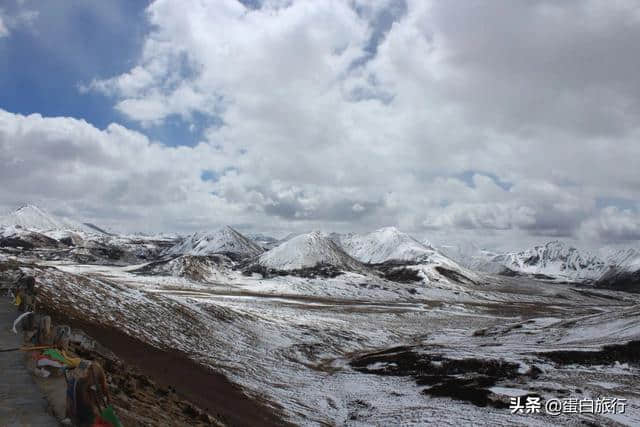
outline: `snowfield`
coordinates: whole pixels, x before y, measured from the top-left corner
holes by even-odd
[[[519,284],[507,278],[479,288],[467,285],[428,287],[413,295],[407,286],[379,280],[368,282],[366,276],[353,273],[330,279],[310,279],[284,276],[268,279],[238,275],[222,283],[206,284],[173,277],[140,276],[125,267],[81,266],[53,263],[34,270],[25,267],[24,271],[36,274],[45,296],[58,311],[132,334],[161,349],[178,349],[194,360],[223,373],[242,386],[249,395],[281,405],[290,421],[299,424],[399,424],[413,421],[420,424],[454,419],[462,423],[476,418],[491,425],[558,425],[556,417],[512,417],[505,407],[483,406],[445,396],[429,396],[403,360],[416,355],[449,364],[459,361],[500,361],[517,365],[514,376],[492,378],[490,396],[497,402],[506,402],[516,389],[539,394],[545,397],[602,395],[600,381],[616,385],[603,394],[630,399],[630,410],[640,408],[637,391],[639,367],[622,358],[618,364],[573,362],[561,363],[545,358],[545,352],[599,351],[606,346],[640,339],[638,300],[632,293],[619,299],[614,291],[603,291],[587,296],[580,289],[531,281],[518,293]],[[533,365],[542,371],[534,379],[527,374]],[[597,422],[603,419],[585,415],[573,419]],[[401,347],[377,362],[377,354]],[[363,366],[357,361],[371,357],[372,363]],[[387,369],[395,364],[408,371]],[[533,287],[544,290],[533,295]]]
[[[640,250],[630,248],[628,249],[620,250],[616,251],[607,258],[607,263],[610,267],[619,268],[626,271],[635,271],[640,270]]]
[[[229,227],[213,233],[198,233],[181,240],[160,236],[108,236],[76,231],[77,239],[63,231],[47,232],[46,240],[32,239],[32,249],[10,246],[0,248],[0,276],[8,282],[22,273],[35,275],[44,308],[57,316],[119,331],[159,349],[177,351],[197,363],[225,375],[251,397],[265,403],[288,421],[300,425],[560,425],[640,425],[640,294],[600,289],[578,283],[556,283],[527,276],[506,277],[473,271],[391,227],[363,235],[327,236],[319,231],[295,236],[266,251]],[[510,414],[509,398],[534,394],[542,399],[615,397],[628,400],[626,414],[569,414],[556,417],[544,414]],[[564,248],[550,247],[527,254],[532,264],[559,272],[574,271],[571,266],[588,271],[592,261]],[[2,236],[26,232],[5,227]],[[634,265],[632,253],[622,258]],[[329,275],[319,266],[332,266]]]

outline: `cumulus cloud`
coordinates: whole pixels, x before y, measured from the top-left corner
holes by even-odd
[[[594,220],[606,214],[595,201],[603,197],[640,200],[640,185],[635,164],[640,155],[640,126],[635,119],[640,111],[639,53],[640,19],[633,2],[552,2],[548,1],[430,2],[419,0],[250,2],[250,8],[237,1],[156,0],[147,7],[146,18],[151,26],[139,58],[127,73],[82,83],[81,90],[102,93],[114,100],[114,107],[128,118],[149,128],[175,118],[191,126],[198,117],[214,118],[217,124],[205,130],[198,147],[165,148],[115,124],[102,131],[75,120],[11,116],[5,124],[29,122],[35,130],[54,122],[94,136],[87,141],[76,135],[46,137],[46,146],[29,139],[42,152],[69,153],[78,176],[88,175],[86,163],[106,172],[97,192],[125,212],[130,206],[142,212],[147,202],[168,212],[163,225],[180,226],[179,216],[195,224],[230,222],[226,214],[259,228],[279,227],[361,229],[393,224],[417,233],[475,233],[481,238],[492,232],[537,238],[557,236],[581,238]],[[122,151],[134,143],[133,161],[107,156],[98,142],[113,140]],[[156,162],[158,166],[135,172],[140,162]],[[39,171],[23,183],[34,191]],[[595,242],[608,238],[604,233],[588,233]],[[217,172],[203,182],[201,169]],[[75,195],[78,204],[101,206]],[[73,174],[65,168],[59,173],[73,181]],[[182,202],[166,200],[171,193]],[[27,160],[27,152],[12,144]],[[66,165],[68,156],[57,156]]]
[[[446,227],[450,228],[475,229],[508,230],[513,228],[530,226],[535,223],[535,211],[525,206],[509,206],[488,203],[482,204],[467,204],[459,203],[455,205],[444,214],[437,217],[432,220],[425,220],[424,225],[428,228],[441,228]]]
[[[640,240],[640,217],[637,210],[625,209],[611,206],[602,210],[598,216],[589,219],[582,224],[581,229],[582,234],[596,240],[606,243],[618,243],[622,242],[626,243]]]
[[[38,115],[23,116],[0,110],[0,178],[3,183],[3,190],[0,194],[0,204],[7,208],[28,201],[49,206],[67,215],[91,220],[118,228],[145,229],[178,227],[184,229],[203,227],[232,215],[242,215],[232,203],[224,202],[210,193],[212,189],[210,184],[200,179],[201,169],[218,169],[223,162],[224,154],[205,144],[190,148],[169,148],[152,142],[145,136],[116,124],[100,130],[83,121],[71,118],[44,118]]]

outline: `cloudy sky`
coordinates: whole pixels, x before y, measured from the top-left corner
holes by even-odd
[[[637,246],[640,240],[640,6],[637,1],[563,1],[263,0],[52,1],[0,0],[0,209],[5,212],[25,202],[36,203],[55,213],[126,231],[188,231],[232,224],[245,231],[289,232],[306,230],[365,231],[390,224],[435,242],[474,241],[489,247],[512,248],[553,239],[574,241],[586,246],[616,245]]]

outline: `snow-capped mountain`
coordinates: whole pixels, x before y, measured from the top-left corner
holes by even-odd
[[[453,280],[458,281],[462,280],[470,282],[477,278],[476,274],[462,267],[451,259],[443,255],[432,247],[423,244],[406,233],[400,231],[394,227],[386,227],[369,233],[361,234],[348,234],[344,235],[332,234],[331,238],[348,254],[359,261],[366,264],[383,264],[378,267],[385,272],[385,277],[395,280],[396,273],[404,273],[408,270],[413,271],[417,280],[427,283]]]
[[[435,247],[430,240],[425,238],[420,242],[425,246],[431,248],[435,248]]]
[[[607,264],[611,267],[616,267],[622,270],[629,271],[633,271],[640,270],[640,250],[632,248],[627,249],[619,250],[612,253],[606,258]]]
[[[565,244],[559,241],[553,241],[521,252],[507,254],[496,256],[493,260],[516,272],[528,274],[539,274],[559,279],[572,280],[596,280],[607,270],[607,263],[598,257],[590,253]]]
[[[347,254],[364,263],[373,264],[378,264],[386,262],[413,263],[419,263],[435,256],[437,253],[432,247],[424,245],[409,235],[400,231],[394,227],[386,227],[369,233],[363,234],[358,234],[352,233],[344,235],[332,235],[332,239],[337,242]]]
[[[640,292],[640,250],[629,248],[631,249],[620,250],[613,253],[607,258],[608,268],[596,283],[597,287],[607,288],[637,292]]]
[[[605,256],[598,256],[557,241],[553,241],[543,245],[519,252],[498,253],[482,249],[472,243],[468,243],[461,245],[444,245],[438,248],[441,252],[461,265],[469,269],[489,273],[504,273],[509,271],[526,274],[538,274],[561,280],[582,281],[605,281],[609,284],[621,280],[628,281],[628,273],[633,273],[640,270],[640,251],[633,249],[625,249],[612,252]]]
[[[167,260],[161,260],[147,264],[133,272],[139,274],[172,276],[177,277],[184,277],[192,280],[205,282],[212,281],[228,280],[231,275],[233,266],[233,261],[224,255],[219,254],[212,256],[201,256],[183,255]]]
[[[238,255],[246,257],[259,256],[264,250],[260,246],[229,226],[227,226],[212,232],[197,232],[187,237],[181,242],[170,248],[167,253],[171,255],[209,255],[217,253],[221,253]]]
[[[87,226],[81,223],[53,215],[42,209],[33,205],[26,205],[6,215],[0,217],[0,226],[17,226],[25,229],[36,230],[68,230],[89,232],[96,233],[96,229]]]
[[[351,271],[360,271],[364,270],[363,265],[343,251],[337,244],[323,235],[322,233],[316,231],[310,233],[299,235],[285,241],[276,247],[265,253],[260,256],[258,263],[265,268],[282,271],[312,268],[322,265],[328,265],[341,269]]]

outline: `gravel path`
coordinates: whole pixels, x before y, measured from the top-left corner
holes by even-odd
[[[43,426],[58,426],[59,424],[56,419],[47,413],[47,401],[26,367],[25,360],[25,353],[21,351],[13,351],[9,352],[0,352],[0,426],[4,427]],[[18,314],[16,310],[3,295],[0,299],[0,349],[14,348],[21,346],[21,334],[15,335],[11,330],[12,324]]]

